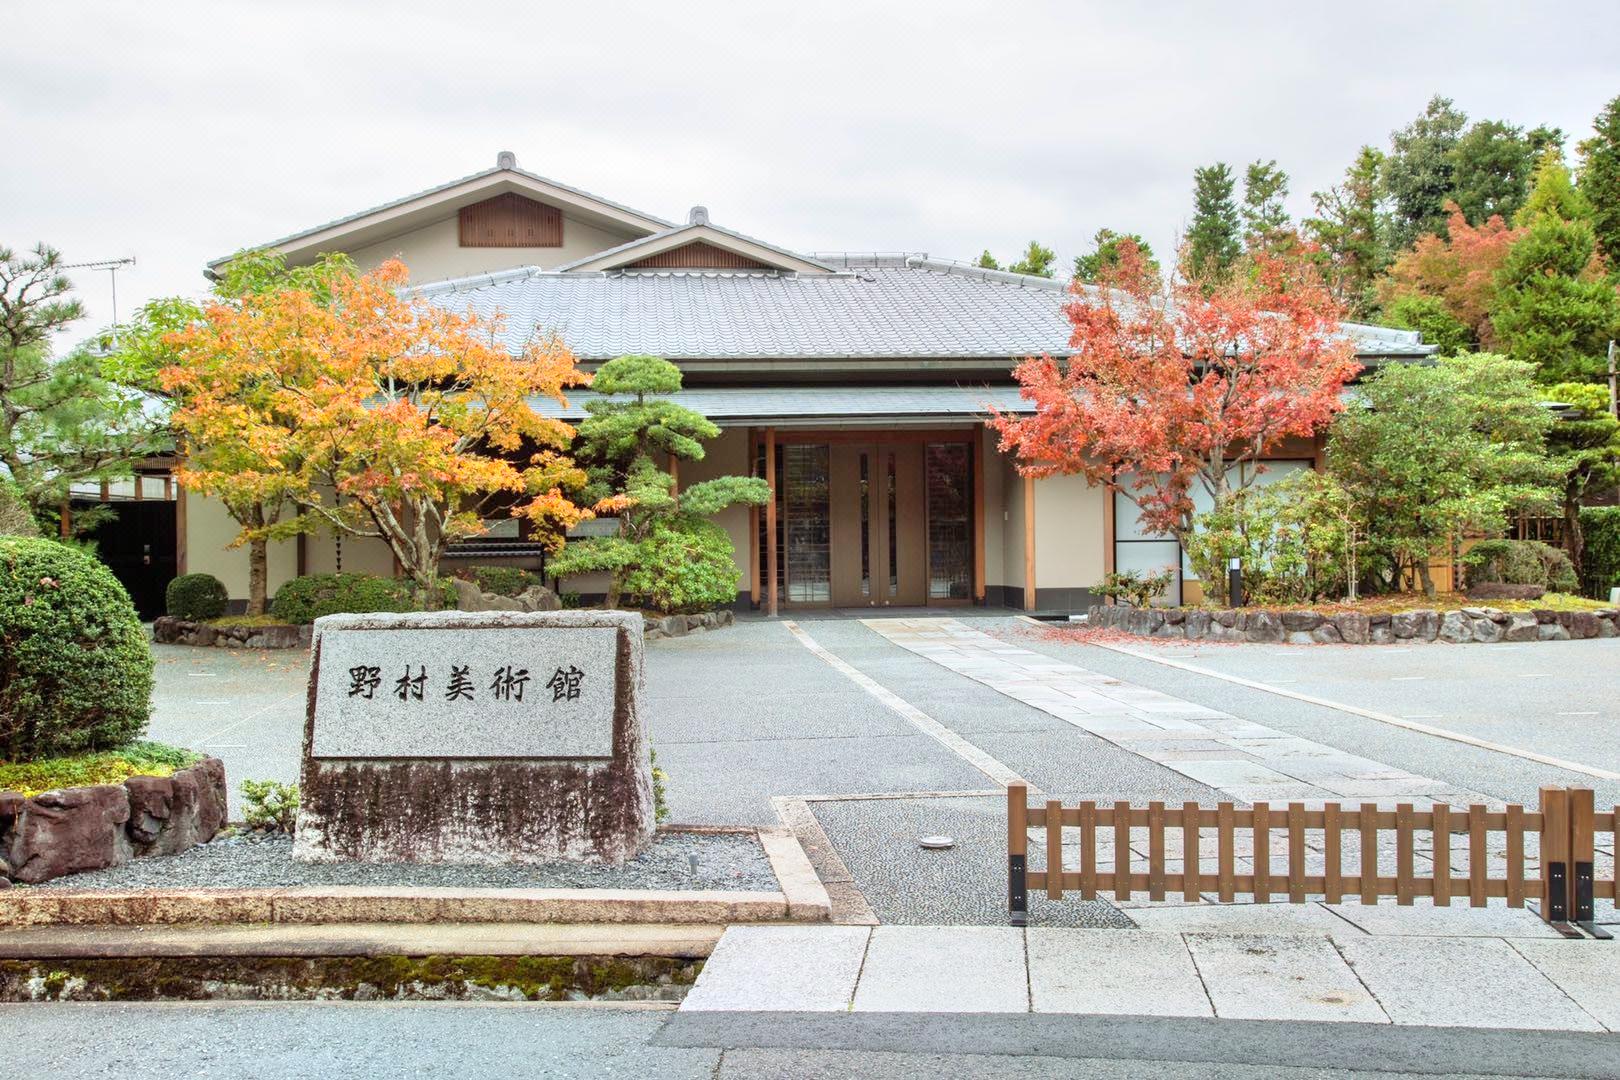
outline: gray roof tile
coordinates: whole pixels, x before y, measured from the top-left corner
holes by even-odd
[[[516,351],[537,331],[557,333],[583,361],[598,361],[633,353],[652,353],[672,360],[729,359],[939,358],[1006,359],[1036,354],[1069,355],[1069,325],[1061,310],[1068,297],[1062,283],[986,272],[914,257],[904,264],[858,267],[832,274],[719,271],[558,272],[528,269],[422,286],[416,291],[441,305],[506,315],[506,342]],[[1363,357],[1425,356],[1434,351],[1413,332],[1345,324]]]

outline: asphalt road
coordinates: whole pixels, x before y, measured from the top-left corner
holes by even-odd
[[[84,1080],[170,1080],[176,1076],[238,1080],[374,1080],[378,1078],[546,1078],[657,1077],[661,1080],[883,1078],[1162,1078],[1321,1080],[1407,1076],[1612,1076],[1620,1045],[1617,1036],[1348,1024],[1011,1015],[857,1014],[688,1014],[603,1007],[442,1003],[173,1003],[0,1005],[0,1044],[5,1045],[8,1076],[70,1076]]]

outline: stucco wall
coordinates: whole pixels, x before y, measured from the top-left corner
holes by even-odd
[[[1000,474],[1004,498],[1004,519],[1002,529],[1001,559],[1003,584],[1010,589],[1022,590],[1025,582],[1024,555],[1025,511],[1025,483],[1017,474],[1008,458],[996,457],[991,463]]]
[[[1061,588],[1088,588],[1100,580],[1104,572],[1106,491],[1092,486],[1081,476],[1056,476],[1035,481],[1034,487],[1036,506],[1036,589]]]
[[[563,223],[563,244],[559,247],[534,248],[502,247],[460,247],[458,215],[453,215],[382,242],[355,249],[349,253],[363,269],[371,269],[390,258],[399,256],[409,269],[412,282],[421,283],[533,265],[549,269],[619,245],[635,237],[633,233],[608,230],[565,216]]]
[[[222,502],[193,492],[186,492],[186,572],[211,574],[223,582],[232,600],[246,600],[249,588],[249,565],[247,547],[229,547],[241,528],[230,515]],[[297,559],[296,542],[291,540],[271,542],[267,549],[268,596],[273,597],[278,586],[296,575]]]

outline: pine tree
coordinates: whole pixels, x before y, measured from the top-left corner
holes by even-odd
[[[1289,178],[1274,159],[1268,162],[1255,161],[1246,168],[1243,204],[1241,208],[1245,244],[1249,251],[1264,250],[1278,253],[1293,245],[1297,238],[1284,202],[1289,192]]]
[[[1003,269],[1001,265],[993,256],[988,249],[984,249],[978,259],[976,264],[979,268],[999,271]]]
[[[1187,252],[1191,271],[1198,276],[1214,281],[1224,278],[1241,252],[1239,211],[1233,197],[1235,182],[1234,176],[1227,164],[1218,162],[1213,165],[1194,169],[1194,214],[1187,232]]]
[[[1007,267],[1008,272],[1047,278],[1053,277],[1052,267],[1056,260],[1056,255],[1053,250],[1042,245],[1037,241],[1031,240],[1021,259]]]
[[[1608,103],[1595,119],[1593,135],[1579,144],[1580,166],[1579,177],[1580,187],[1593,209],[1592,223],[1597,243],[1613,271],[1620,271],[1620,95]]]
[[[1510,250],[1497,279],[1499,290],[1491,316],[1497,336],[1509,355],[1538,365],[1540,379],[1550,383],[1596,381],[1604,376],[1606,342],[1620,330],[1620,294],[1605,274],[1596,250],[1592,208],[1574,186],[1558,151],[1550,149],[1542,158],[1530,196],[1515,222],[1526,229]]]
[[[1382,175],[1386,157],[1372,146],[1363,146],[1339,186],[1311,195],[1317,215],[1302,222],[1306,233],[1319,247],[1318,261],[1330,290],[1352,318],[1367,318],[1376,311],[1375,285],[1390,261],[1390,224]]]
[[[1120,257],[1120,243],[1127,240],[1135,244],[1148,271],[1156,277],[1160,271],[1160,266],[1153,256],[1152,248],[1138,233],[1121,234],[1107,228],[1098,229],[1093,239],[1095,249],[1089,254],[1075,257],[1073,265],[1074,277],[1083,282],[1096,282],[1101,278],[1105,270],[1118,264]]]
[[[1453,175],[1452,197],[1470,225],[1480,225],[1496,214],[1510,221],[1525,201],[1540,147],[1519,128],[1497,120],[1476,121],[1460,138],[1452,151]],[[1547,129],[1538,129],[1543,140],[1551,136]]]
[[[1456,164],[1454,153],[1467,121],[1465,114],[1455,108],[1450,99],[1436,95],[1428,104],[1423,114],[1404,128],[1392,133],[1390,150],[1384,173],[1386,186],[1393,203],[1395,224],[1394,237],[1397,247],[1404,248],[1421,236],[1442,232],[1446,221],[1445,203],[1454,196]]]

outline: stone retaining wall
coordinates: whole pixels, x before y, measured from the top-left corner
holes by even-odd
[[[259,626],[216,626],[208,623],[191,621],[172,616],[161,616],[154,621],[153,638],[157,643],[220,647],[281,649],[292,648],[308,648],[312,637],[313,626],[281,624]]]
[[[652,640],[685,635],[689,633],[706,631],[732,625],[734,621],[734,611],[723,609],[704,613],[687,615],[649,616],[645,618],[645,639]]]
[[[1091,606],[1088,615],[1088,625],[1153,638],[1265,643],[1386,644],[1402,641],[1441,641],[1453,643],[1611,638],[1620,634],[1620,610],[1506,612],[1487,607],[1469,607],[1444,612],[1424,609],[1383,616],[1358,613],[1324,614],[1310,611],[1220,610],[1177,608],[1138,609],[1120,606]]]
[[[121,784],[65,788],[29,798],[15,792],[0,791],[0,890],[14,881],[33,884],[66,875],[122,864],[135,857],[175,854],[212,839],[226,823],[227,791],[224,766],[218,759],[208,758],[169,777],[136,776]]]

